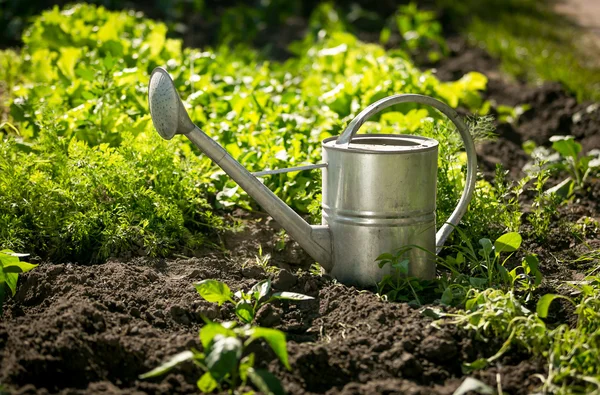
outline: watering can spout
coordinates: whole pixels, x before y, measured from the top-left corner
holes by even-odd
[[[176,134],[184,134],[199,148],[228,174],[234,181],[263,207],[313,259],[323,266],[328,272],[332,267],[331,249],[331,237],[329,227],[322,225],[311,225],[280,199],[261,182],[230,155],[226,150],[197,127],[190,119],[181,101],[171,78],[167,71],[162,68],[156,68],[151,75],[149,86],[149,105],[153,123],[160,136],[166,139],[171,139]]]

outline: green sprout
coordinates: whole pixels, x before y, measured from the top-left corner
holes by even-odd
[[[573,196],[575,191],[583,189],[593,175],[600,174],[600,150],[592,150],[586,155],[582,155],[582,145],[576,141],[573,136],[567,136],[557,135],[551,137],[552,147],[553,152],[543,147],[532,147],[533,142],[526,142],[528,148],[531,152],[532,157],[540,163],[534,166],[530,165],[527,167],[536,169],[542,166],[553,172],[566,172],[569,176],[547,191],[547,193],[555,193],[560,196],[567,199]]]
[[[315,299],[309,296],[292,292],[277,292],[270,294],[271,290],[271,279],[262,280],[252,287],[248,293],[241,291],[233,293],[226,284],[217,280],[207,279],[194,284],[197,291],[205,300],[212,303],[216,303],[220,306],[226,303],[230,303],[235,306],[235,311],[236,315],[242,323],[251,323],[255,320],[257,311],[264,305],[272,302],[276,300],[288,300],[297,301],[310,300]]]
[[[203,350],[202,352],[192,349],[176,354],[164,363],[139,377],[145,379],[163,375],[181,363],[192,360],[204,372],[197,382],[198,389],[204,393],[209,393],[215,390],[223,391],[225,384],[229,389],[228,393],[233,393],[234,389],[245,386],[249,382],[257,388],[261,393],[277,395],[284,394],[280,381],[267,370],[254,368],[255,354],[249,351],[249,347],[253,342],[263,339],[275,353],[283,365],[290,371],[285,334],[279,330],[246,325],[242,327],[237,327],[235,322],[216,323],[206,319],[206,325],[200,330],[199,335]]]

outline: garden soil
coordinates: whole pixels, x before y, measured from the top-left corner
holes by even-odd
[[[286,331],[292,371],[287,371],[264,344],[254,346],[259,364],[276,373],[289,394],[452,394],[467,376],[475,377],[510,394],[524,394],[532,391],[540,383],[535,374],[545,372],[544,362],[512,348],[490,368],[468,374],[463,371],[461,363],[492,355],[502,346],[498,339],[483,339],[449,324],[436,325],[428,312],[441,307],[414,308],[405,303],[386,303],[372,292],[342,285],[327,277],[309,273],[310,260],[294,242],[288,240],[283,251],[277,251],[280,228],[265,215],[237,212],[247,225],[241,232],[222,234],[223,249],[206,250],[193,257],[166,259],[114,259],[99,265],[42,263],[35,270],[21,276],[16,296],[8,301],[0,326],[0,381],[10,394],[60,394],[185,394],[195,392],[199,372],[193,364],[183,364],[161,378],[140,381],[137,376],[155,367],[171,355],[193,347],[200,348],[198,332],[202,325],[202,316],[218,321],[235,319],[233,309],[226,305],[220,307],[202,300],[192,283],[205,279],[220,279],[234,289],[247,289],[264,278],[271,277],[275,289],[305,293],[316,299],[303,302],[280,302],[261,308],[258,317],[258,324]],[[479,147],[481,169],[487,174],[492,173],[496,163],[503,163],[516,176],[528,159],[520,145],[528,139],[544,145],[553,134],[574,134],[587,150],[599,147],[600,112],[590,103],[579,104],[555,84],[532,87],[508,80],[498,72],[496,63],[484,53],[456,41],[456,55],[439,66],[437,72],[441,78],[452,79],[472,70],[483,71],[490,79],[487,98],[501,104],[531,106],[514,125],[499,125],[499,140]],[[552,290],[554,279],[580,278],[586,267],[562,268],[555,258],[572,257],[587,244],[599,246],[594,236],[582,241],[553,227],[545,248],[532,244],[525,247],[532,252],[543,253],[541,269],[545,276],[544,290]],[[556,219],[575,221],[587,216],[600,219],[600,184],[595,179],[592,189],[579,195],[574,203],[560,209]],[[260,244],[263,258],[271,253],[270,266],[258,265]],[[550,317],[561,321],[560,308]]]

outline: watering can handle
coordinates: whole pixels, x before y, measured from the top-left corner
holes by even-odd
[[[453,122],[460,134],[467,153],[467,169],[466,184],[457,206],[447,221],[439,230],[436,235],[436,254],[440,251],[447,238],[452,232],[466,211],[468,205],[473,195],[475,187],[476,179],[477,161],[475,148],[473,140],[466,125],[459,117],[455,110],[442,102],[428,96],[413,94],[399,94],[384,98],[372,104],[366,108],[355,117],[336,141],[336,145],[348,145],[359,129],[371,116],[392,105],[403,103],[417,103],[431,106],[435,108],[445,115]]]

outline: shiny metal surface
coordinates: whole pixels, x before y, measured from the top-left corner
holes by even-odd
[[[261,177],[265,176],[291,172],[298,171],[310,170],[315,169],[327,167],[327,163],[320,163],[318,164],[308,165],[295,167],[278,169],[272,170],[267,170],[256,172],[250,173],[256,177]]]
[[[397,135],[370,135],[356,136],[347,147],[337,146],[335,137],[323,141],[323,154],[328,166],[323,172],[323,224],[330,227],[333,238],[333,267],[331,274],[342,283],[369,286],[375,285],[385,275],[390,273],[389,265],[381,270],[375,260],[380,254],[393,251],[404,246],[415,244],[429,250],[432,254],[413,248],[406,257],[410,259],[409,275],[429,280],[435,276],[435,216],[438,142],[424,137]]]

